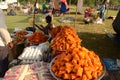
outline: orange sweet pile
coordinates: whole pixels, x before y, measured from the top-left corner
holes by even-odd
[[[54,61],[51,67],[51,69],[56,77],[57,77],[63,80],[96,80],[101,74],[103,70],[103,67],[98,56],[99,55],[96,55],[93,51],[89,51],[89,50],[83,47],[78,46],[80,47],[76,48],[74,48],[74,49],[68,52],[64,52],[57,57]]]
[[[68,26],[63,26],[61,27],[59,33],[56,29],[56,32],[58,32],[54,38],[53,39],[51,43],[51,45],[50,45],[53,50],[52,54],[55,56],[58,55],[56,59],[53,62],[52,67],[51,65],[51,70],[52,70],[55,76],[63,80],[95,80],[101,75],[103,71],[103,67],[99,57],[98,55],[93,52],[95,51],[89,51],[89,50],[85,48],[80,45],[82,40],[79,38],[74,29]]]
[[[57,28],[61,30],[59,32],[56,30],[56,32],[58,32],[56,36],[54,37],[50,45],[53,50],[70,50],[80,45],[80,44],[82,40],[80,39],[79,38],[74,29],[74,28],[67,26],[63,26],[62,28],[62,26],[59,28]]]
[[[34,32],[36,33],[32,33],[34,34],[28,37],[28,41],[32,43],[37,44],[47,41],[48,37],[49,36],[47,36],[41,32]]]
[[[27,35],[28,33],[29,32],[22,30],[24,31],[19,31],[15,33],[16,36]]]
[[[28,32],[23,30],[21,31],[19,31],[15,33],[15,37],[12,42],[14,45],[15,43],[15,45],[24,43],[26,40],[26,39],[25,35],[29,33]]]
[[[57,26],[51,30],[50,33],[53,39],[57,34],[58,33],[61,31],[62,27],[62,26]]]

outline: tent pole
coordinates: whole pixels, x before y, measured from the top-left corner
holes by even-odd
[[[76,11],[75,18],[74,25],[74,29],[76,27],[76,23],[77,15],[77,4],[76,7]]]
[[[36,0],[34,6],[34,11],[33,22],[33,28],[35,28],[35,12],[37,0]]]
[[[71,0],[69,0],[69,18],[70,16],[70,10],[71,4]],[[70,26],[70,23],[69,24]]]
[[[110,0],[107,0],[106,2],[106,6],[107,10],[106,8],[107,13],[106,11],[106,17],[108,17],[108,13],[109,7],[108,9]]]
[[[71,0],[69,0],[69,5],[70,6],[71,6]],[[69,16],[70,16],[70,12],[71,11],[69,11]],[[71,9],[70,8],[71,7],[69,7],[69,10]]]

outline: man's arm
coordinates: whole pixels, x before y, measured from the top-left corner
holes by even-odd
[[[41,30],[44,31],[44,27],[42,25],[38,26],[39,25],[35,24],[36,27]]]
[[[6,46],[10,41],[12,41],[11,37],[9,33],[6,29],[1,28],[0,30],[0,34]]]

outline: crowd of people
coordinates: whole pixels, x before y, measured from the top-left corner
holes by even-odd
[[[8,15],[15,15],[15,13],[16,15],[15,10],[20,10],[22,13],[27,14],[33,14],[34,13],[34,9],[36,14],[38,13],[42,13],[45,14],[46,13],[50,13],[50,11],[53,15],[54,14],[58,13],[59,15],[67,12],[68,10],[69,12],[69,7],[66,0],[54,0],[56,1],[51,1],[48,3],[45,1],[44,0],[41,4],[37,2],[36,5],[35,3],[33,7],[32,5],[29,1],[27,4],[22,4],[22,5],[18,2],[16,6],[13,7],[12,5],[12,9],[8,12]],[[42,5],[42,7],[39,6]]]

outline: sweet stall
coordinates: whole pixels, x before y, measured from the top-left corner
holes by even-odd
[[[11,50],[11,54],[8,56],[12,56],[8,58],[10,62],[9,67],[9,68],[6,72],[4,78],[3,76],[3,80],[101,80],[105,74],[106,73],[106,69],[100,57],[93,51],[89,50],[83,46],[81,46],[82,39],[80,39],[75,30],[72,26],[69,26],[66,25],[62,26],[57,26],[50,31],[51,36],[45,35],[43,32],[39,31],[29,31],[25,29],[26,30],[18,30],[12,34],[13,39],[11,43],[13,43],[10,45],[14,47]],[[33,21],[33,29],[34,27],[35,21],[34,23]],[[35,17],[35,12],[34,14],[34,19]]]
[[[21,30],[15,33],[15,34],[14,38],[12,42],[19,47],[16,48],[18,49],[20,46],[17,45],[23,44],[24,46],[20,54],[17,54],[18,50],[16,53],[15,59],[12,60],[9,67],[10,67],[7,72],[6,72],[4,77],[3,80],[101,80],[105,74],[106,72],[105,66],[104,65],[100,57],[93,51],[91,51],[81,45],[82,39],[79,38],[74,28],[69,26],[57,26],[50,32],[51,34],[52,39],[53,40],[49,41],[49,37],[47,36],[43,33],[39,31],[32,33],[25,30]]]

